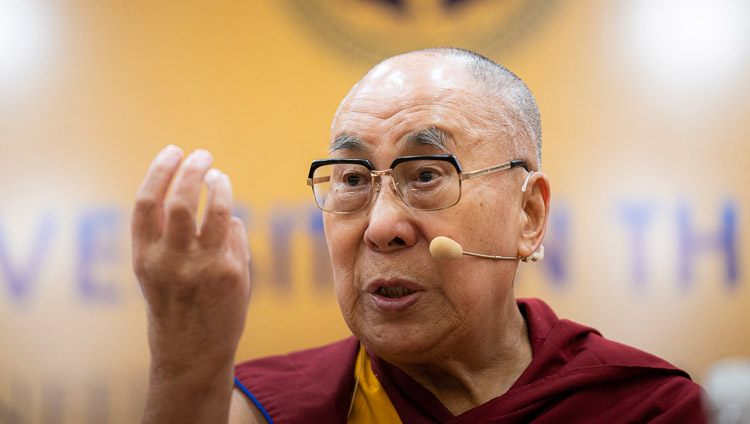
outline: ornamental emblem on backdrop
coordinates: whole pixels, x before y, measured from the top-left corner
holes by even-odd
[[[289,7],[302,22],[316,33],[320,41],[336,48],[343,53],[371,63],[401,52],[422,48],[440,46],[455,46],[477,51],[491,57],[497,57],[520,45],[522,41],[533,35],[555,0],[285,0]]]

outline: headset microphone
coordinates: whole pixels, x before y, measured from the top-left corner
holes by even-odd
[[[462,246],[457,242],[449,237],[441,236],[437,236],[430,242],[429,249],[431,255],[437,259],[454,260],[459,259],[463,254],[479,257],[493,259],[520,260],[524,262],[537,262],[542,260],[544,256],[544,246],[540,246],[540,249],[527,257],[511,257],[492,255],[488,255],[463,251]]]

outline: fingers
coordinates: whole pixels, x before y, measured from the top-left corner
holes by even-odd
[[[158,237],[161,231],[162,213],[162,207],[169,184],[183,156],[182,150],[178,146],[170,145],[162,150],[152,162],[137,192],[132,224],[132,231],[134,239],[146,238],[150,239]]]
[[[235,253],[236,257],[242,261],[247,276],[250,277],[250,269],[251,259],[246,229],[242,221],[236,217],[232,217],[230,223],[232,239],[232,248]],[[246,287],[248,299],[250,294],[251,286]]]
[[[175,146],[170,145],[161,151],[151,164],[138,192],[133,218],[133,236],[139,238],[157,239],[161,234],[166,215],[165,233],[168,244],[176,247],[185,246],[195,238],[195,216],[199,204],[201,187],[205,179],[208,191],[205,221],[199,239],[203,245],[215,247],[224,243],[231,226],[233,199],[231,183],[228,177],[219,170],[209,170],[213,161],[212,155],[206,150],[198,149],[187,157],[180,168],[179,163],[183,156],[182,150]],[[168,187],[174,176],[174,181],[171,194],[167,196]]]
[[[176,175],[171,194],[165,203],[166,213],[166,227],[165,232],[168,243],[175,247],[181,247],[187,245],[195,236],[195,218],[200,198],[200,193],[205,175],[213,164],[213,157],[207,150],[199,149],[189,155],[180,168]]]
[[[231,225],[233,248],[240,258],[244,258],[249,263],[251,259],[250,257],[249,244],[247,237],[247,233],[243,222],[238,217],[231,217]]]
[[[199,238],[202,244],[208,247],[215,247],[221,245],[224,241],[231,223],[233,207],[233,198],[231,182],[227,175],[216,169],[212,169],[205,175],[205,181],[208,189],[207,196],[207,201],[204,222]]]

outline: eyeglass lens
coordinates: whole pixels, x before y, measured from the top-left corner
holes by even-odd
[[[456,168],[449,161],[429,160],[415,160],[398,163],[392,171],[393,182],[397,193],[403,202],[414,209],[429,210],[445,208],[454,205],[460,197],[460,183]],[[357,164],[329,164],[317,168],[313,176],[313,188],[316,201],[323,210],[337,212],[354,212],[364,207],[368,202],[372,194],[373,175],[367,167]]]

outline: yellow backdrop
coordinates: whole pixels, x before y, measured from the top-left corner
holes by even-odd
[[[544,168],[552,180],[553,207],[545,263],[521,266],[516,293],[546,299],[560,315],[599,328],[605,336],[653,352],[684,368],[701,382],[710,363],[725,356],[750,355],[750,186],[750,5],[743,1],[693,3],[638,1],[600,2],[407,0],[402,2],[361,0],[81,1],[6,0],[0,4],[0,284],[0,422],[131,422],[140,419],[148,360],[144,303],[130,266],[129,223],[132,198],[151,158],[167,143],[211,149],[219,167],[231,176],[238,201],[237,214],[246,221],[253,255],[254,294],[237,358],[241,360],[325,343],[348,335],[333,295],[320,219],[304,181],[310,160],[325,157],[330,122],[339,101],[371,65],[390,54],[419,47],[453,45],[475,49],[508,66],[528,83],[540,103],[544,129]]]

